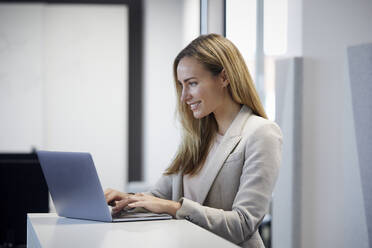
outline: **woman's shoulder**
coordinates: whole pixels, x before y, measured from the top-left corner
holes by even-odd
[[[244,126],[242,134],[244,136],[275,136],[281,139],[282,135],[282,133],[280,127],[273,121],[264,118],[259,116],[252,113],[248,118]]]

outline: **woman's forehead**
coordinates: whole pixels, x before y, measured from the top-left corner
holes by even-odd
[[[181,59],[177,67],[177,73],[178,79],[179,81],[183,81],[188,78],[193,77],[197,77],[201,75],[203,73],[204,69],[202,65],[194,58],[188,57],[184,57],[186,58]]]

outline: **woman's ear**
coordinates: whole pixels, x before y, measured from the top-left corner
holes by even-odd
[[[223,69],[220,74],[220,75],[222,82],[222,87],[227,87],[229,84],[229,82],[228,82],[226,74],[225,69]]]

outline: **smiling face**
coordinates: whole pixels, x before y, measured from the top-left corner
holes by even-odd
[[[222,106],[227,93],[227,82],[221,73],[215,76],[194,58],[190,57],[183,57],[180,61],[177,67],[177,76],[178,82],[181,86],[182,90],[181,101],[189,106],[195,118],[199,119],[204,117],[213,112],[215,113]]]

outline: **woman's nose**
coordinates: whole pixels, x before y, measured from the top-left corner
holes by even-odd
[[[185,86],[182,90],[181,98],[181,102],[186,102],[190,97],[190,95],[187,89],[186,88]]]

